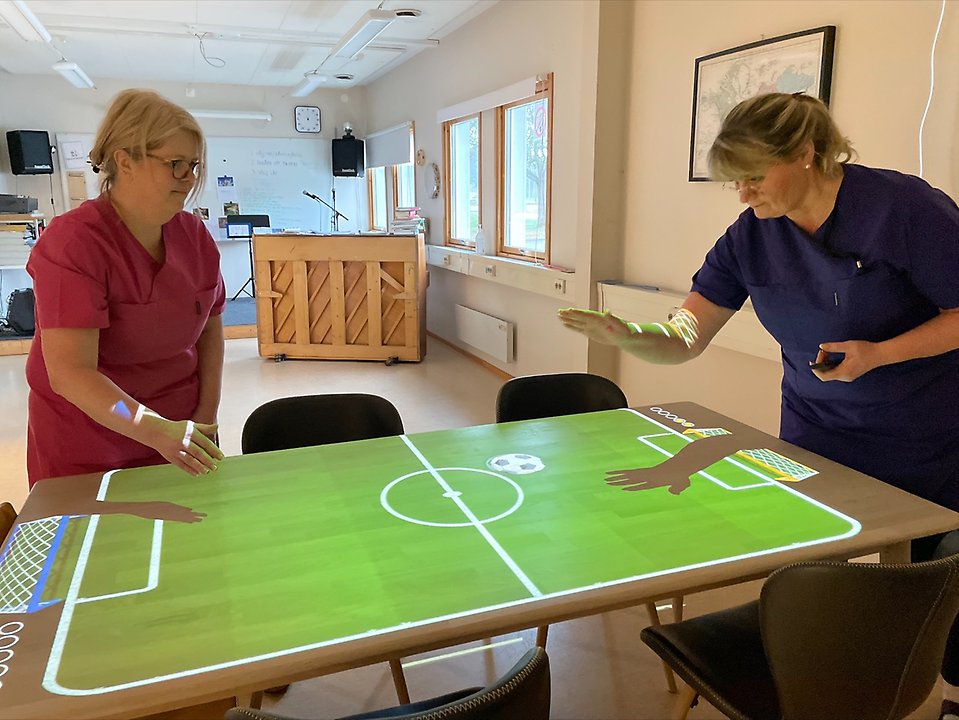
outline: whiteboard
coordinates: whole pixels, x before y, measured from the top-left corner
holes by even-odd
[[[207,180],[195,203],[199,207],[209,208],[211,222],[224,214],[223,202],[218,194],[217,177],[231,176],[240,214],[269,214],[272,227],[318,232],[331,232],[331,210],[302,193],[305,189],[332,204],[332,187],[336,189],[336,207],[350,222],[340,220],[339,232],[353,232],[358,230],[361,178],[336,178],[332,177],[330,140],[324,139],[229,137],[207,137]]]

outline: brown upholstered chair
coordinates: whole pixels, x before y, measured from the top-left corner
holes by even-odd
[[[17,519],[18,513],[9,502],[4,502],[0,504],[0,544],[5,539]]]
[[[690,687],[680,698],[675,718],[682,720],[699,694],[732,720],[812,720],[822,718],[854,718],[858,720],[899,720],[917,708],[930,693],[938,675],[947,636],[959,608],[959,555],[945,559],[909,565],[809,562],[787,566],[768,576],[758,601],[669,625],[645,628],[640,636]]]
[[[550,707],[550,682],[548,657],[543,649],[536,647],[529,650],[506,675],[493,685],[486,688],[471,688],[413,704],[345,717],[339,720],[377,720],[389,718],[395,720],[548,720]],[[294,720],[280,715],[244,708],[235,708],[226,713],[225,720]]]
[[[559,373],[515,377],[509,380],[500,388],[496,401],[496,422],[509,422],[615,409],[628,408],[627,397],[616,383],[602,376],[589,373]],[[682,619],[683,597],[679,596],[672,599],[673,618],[676,622]],[[647,602],[645,606],[651,622],[656,626],[661,622],[655,602]],[[669,668],[664,663],[664,669],[668,690],[676,693],[675,679]],[[537,633],[537,645],[546,648],[548,626],[541,626]]]

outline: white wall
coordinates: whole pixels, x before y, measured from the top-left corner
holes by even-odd
[[[592,208],[593,143],[595,111],[598,2],[577,0],[544,0],[536,2],[500,2],[442,41],[437,48],[425,51],[368,87],[369,129],[379,130],[411,119],[415,121],[416,147],[425,150],[428,165],[416,168],[417,202],[431,222],[431,243],[443,243],[443,195],[430,201],[425,190],[431,181],[430,162],[442,163],[441,127],[436,121],[436,111],[538,74],[554,72],[551,246],[551,262],[580,270],[588,255]],[[557,309],[564,305],[589,303],[588,265],[583,278],[577,274],[576,298],[564,302],[432,267],[428,302],[428,328],[451,341],[454,336],[452,307],[459,303],[516,323],[516,361],[508,364],[494,362],[512,375],[582,368],[586,365],[586,341],[562,328],[554,316]],[[487,234],[494,228],[492,185],[485,185],[483,219]],[[484,147],[484,178],[492,181],[492,146]],[[492,137],[490,124],[484,121],[484,139]]]

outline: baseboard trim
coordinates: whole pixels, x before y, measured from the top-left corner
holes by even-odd
[[[0,356],[24,355],[28,353],[32,344],[33,338],[0,340]]]
[[[513,376],[499,368],[469,352],[463,348],[440,336],[430,331],[426,331],[428,336],[444,344],[478,364],[504,380],[508,380],[513,378]]]
[[[254,323],[250,325],[240,325],[224,326],[224,335],[225,339],[253,338],[257,337],[257,327]]]

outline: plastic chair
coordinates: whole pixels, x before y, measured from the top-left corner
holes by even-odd
[[[347,716],[339,720],[372,720],[390,718],[394,720],[523,720],[548,720],[550,705],[550,682],[548,657],[543,649],[537,647],[529,650],[508,673],[493,685],[485,688],[470,688],[421,702],[378,711]],[[235,708],[225,713],[225,720],[294,720],[285,716],[243,708]]]
[[[385,398],[369,394],[325,394],[281,398],[270,401],[255,409],[244,423],[241,439],[242,454],[248,454],[400,435],[404,433],[403,423],[395,406]],[[400,659],[389,660],[398,700],[402,703],[410,702],[408,689]],[[282,691],[286,686],[282,686],[271,691]]]
[[[758,601],[673,624],[643,629],[640,637],[690,686],[677,705],[675,719],[682,720],[699,694],[732,720],[851,718],[858,720],[897,720],[908,715],[926,699],[937,680],[947,635],[959,608],[959,556],[923,563],[898,565],[821,562],[800,563],[777,570],[765,581]]]
[[[552,374],[522,376],[510,379],[500,387],[496,400],[496,422],[508,422],[614,409],[626,408],[628,404],[626,396],[616,383],[602,376],[588,373],[560,373]],[[674,621],[682,620],[683,597],[672,598]],[[651,622],[657,626],[660,622],[659,614],[654,602],[645,603]],[[669,668],[664,663],[664,671],[669,692],[676,692],[675,678]],[[546,647],[548,626],[538,628],[536,643],[541,647]]]
[[[394,405],[383,397],[367,394],[324,394],[281,398],[267,402],[254,410],[245,422],[242,432],[241,445],[243,454],[296,448],[398,435],[404,432],[402,420]]]

